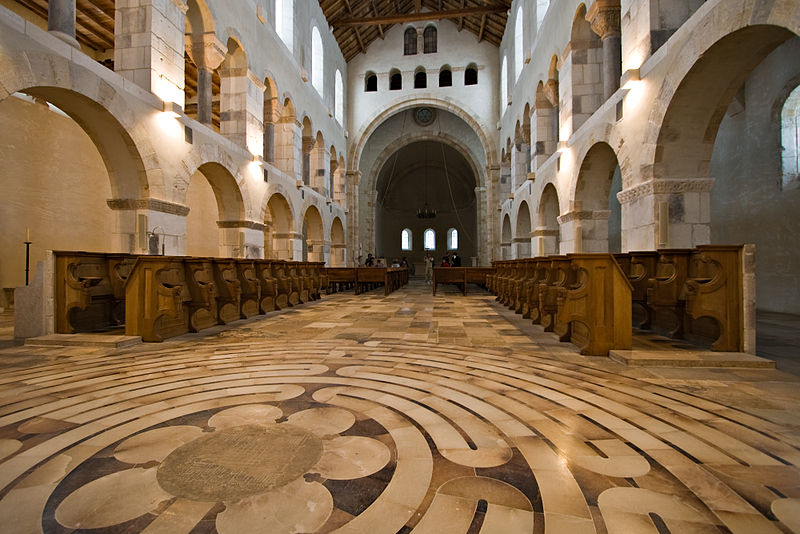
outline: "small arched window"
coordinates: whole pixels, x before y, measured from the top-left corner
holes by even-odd
[[[312,74],[312,84],[313,86],[321,96],[324,96],[324,52],[321,37],[318,29],[315,25],[312,29],[312,62],[311,66]]]
[[[454,228],[452,228],[447,231],[447,246],[448,250],[456,250],[458,247],[458,231]]]
[[[437,52],[437,28],[431,25],[426,27],[423,33],[423,50],[425,54]]]
[[[439,77],[439,87],[452,87],[452,73],[449,67],[445,66],[440,70]]]
[[[413,55],[417,54],[417,33],[416,28],[410,27],[405,30],[404,37],[404,55]]]
[[[520,5],[517,10],[515,24],[514,47],[514,81],[516,81],[521,73],[523,65],[523,25],[522,6]]]
[[[424,70],[419,70],[415,73],[414,80],[414,88],[427,88],[427,78],[425,70]]]
[[[334,115],[337,122],[341,125],[343,125],[343,114],[344,110],[343,93],[343,83],[341,73],[337,68],[335,74],[334,97]]]
[[[367,72],[365,79],[365,92],[377,92],[377,77],[375,73]]]
[[[782,169],[782,189],[786,190],[800,188],[800,86],[797,86],[790,94],[784,104],[781,114]]]
[[[407,228],[401,231],[401,250],[406,251],[412,251],[412,231]]]
[[[465,70],[464,79],[464,85],[478,85],[478,72],[477,68],[474,64],[470,64]]]
[[[435,250],[435,231],[429,228],[424,231],[424,250]]]
[[[389,90],[402,90],[402,74],[398,70],[394,69],[390,73],[390,77]]]
[[[287,47],[291,52],[293,49],[293,28],[294,24],[293,20],[294,4],[294,0],[276,0],[275,9],[276,7],[275,22],[276,32]]]

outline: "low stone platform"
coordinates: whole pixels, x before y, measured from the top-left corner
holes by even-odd
[[[140,336],[111,335],[105,334],[54,334],[25,339],[25,346],[43,346],[84,347],[124,348],[143,343]]]
[[[675,350],[664,349],[660,350],[655,349],[635,350],[610,350],[609,357],[615,361],[633,367],[689,367],[728,368],[752,368],[775,369],[775,361],[749,354],[736,352],[715,352],[704,350],[689,350],[685,349]]]

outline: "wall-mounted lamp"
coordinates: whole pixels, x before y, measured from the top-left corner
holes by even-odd
[[[257,166],[263,166],[264,162],[262,156],[261,156],[257,154],[253,154],[252,161],[253,164]]]
[[[557,147],[557,153],[561,153],[567,150],[568,146],[568,142],[566,141],[559,141]]]
[[[181,106],[175,102],[163,101],[162,111],[175,119],[181,116],[182,110]]]
[[[621,88],[630,90],[635,86],[636,82],[640,81],[640,69],[632,69],[626,70],[622,75],[621,80]]]

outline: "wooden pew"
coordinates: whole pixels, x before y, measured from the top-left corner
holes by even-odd
[[[159,342],[168,338],[188,333],[188,310],[183,304],[192,300],[185,280],[184,259],[164,256],[139,256],[131,271],[126,288],[126,336],[141,336],[144,341]]]
[[[55,263],[54,267],[55,289],[54,301],[55,315],[55,332],[60,333],[69,333],[98,331],[120,326],[124,324],[124,284],[136,257],[131,255],[81,252],[54,251]]]
[[[433,273],[433,285],[432,289],[434,297],[436,294],[437,284],[446,283],[456,284],[461,290],[463,295],[467,295],[467,288],[468,284],[474,284],[486,287],[488,277],[494,274],[497,270],[493,267],[435,267]]]
[[[291,280],[294,289],[297,295],[296,300],[290,298],[290,304],[295,305],[305,303],[309,301],[309,290],[305,278],[301,276],[298,270],[298,263],[293,261],[284,263],[287,275]]]
[[[214,280],[217,291],[217,301],[218,319],[220,324],[227,324],[241,318],[241,300],[242,292],[241,285],[238,278],[236,264],[235,260],[216,258],[213,260],[214,272]]]
[[[674,324],[668,333],[673,338],[683,338],[685,329],[686,283],[692,249],[658,249],[659,256],[654,275],[651,279],[647,292],[647,305],[655,311],[666,310],[673,316]]]
[[[326,292],[329,294],[344,289],[352,288],[356,283],[356,268],[340,267],[336,268],[327,268],[326,270],[328,283]]]
[[[655,311],[648,303],[647,291],[651,284],[651,280],[655,277],[658,264],[659,253],[655,251],[635,251],[622,254],[615,254],[615,258],[632,285],[632,303],[640,308],[644,314],[644,318],[636,327],[649,330],[654,319]]]
[[[310,265],[312,276],[316,277],[318,286],[317,289],[317,299],[321,298],[323,289],[327,290],[329,283],[327,272],[324,262],[311,262]]]
[[[259,304],[261,314],[280,309],[277,303],[278,291],[278,282],[272,272],[272,260],[255,260],[254,264],[258,281],[261,289],[261,296]]]
[[[255,263],[253,260],[237,259],[235,263],[238,280],[241,288],[240,318],[249,318],[257,315],[261,313],[260,307],[261,295],[261,285],[257,275]]]
[[[515,313],[521,314],[527,298],[525,291],[527,282],[534,277],[535,273],[536,263],[535,259],[525,259],[520,262],[519,275],[511,281],[510,298],[509,307],[515,311]]]
[[[538,257],[533,260],[534,263],[532,271],[532,276],[525,282],[524,289],[526,295],[521,312],[524,318],[530,319],[537,324],[539,323],[539,313],[538,309],[539,297],[539,284],[546,283],[546,279],[549,272],[549,260],[545,257]]]
[[[281,260],[277,260],[272,262],[273,268],[273,272],[278,284],[278,295],[276,299],[276,303],[279,309],[300,304],[299,282],[298,278],[290,275],[288,262]]]
[[[559,289],[564,287],[567,283],[569,279],[569,271],[570,261],[568,257],[564,256],[549,256],[550,263],[547,268],[548,272],[545,282],[539,284],[539,297],[538,306],[539,310],[538,319],[546,332],[553,332],[556,324],[556,314],[558,310],[558,299]]]
[[[212,258],[192,258],[183,258],[183,263],[185,270],[185,282],[191,298],[185,304],[189,331],[196,332],[215,325],[218,321],[217,290],[214,280],[214,267]]]
[[[631,303],[632,285],[614,257],[609,254],[569,254],[568,259],[571,273],[566,284],[557,289],[556,331],[564,331],[561,325],[566,325],[567,339],[579,347],[581,354],[599,356],[606,356],[611,349],[630,349],[632,345],[631,313]]]
[[[743,350],[743,333],[742,262],[743,246],[704,245],[696,248],[692,253],[686,284],[686,311],[691,318],[696,320],[705,317],[715,320],[719,327],[719,336],[711,345],[712,350],[737,352]]]

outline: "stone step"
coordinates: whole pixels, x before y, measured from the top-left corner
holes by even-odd
[[[706,350],[691,350],[687,349],[677,350],[635,350],[610,350],[609,357],[615,361],[633,367],[694,367],[717,368],[748,368],[775,369],[775,361],[749,354],[737,352],[714,352]]]
[[[25,346],[51,346],[76,347],[126,348],[134,345],[141,344],[142,340],[140,336],[111,335],[103,334],[52,334],[50,335],[41,336],[25,339]]]

